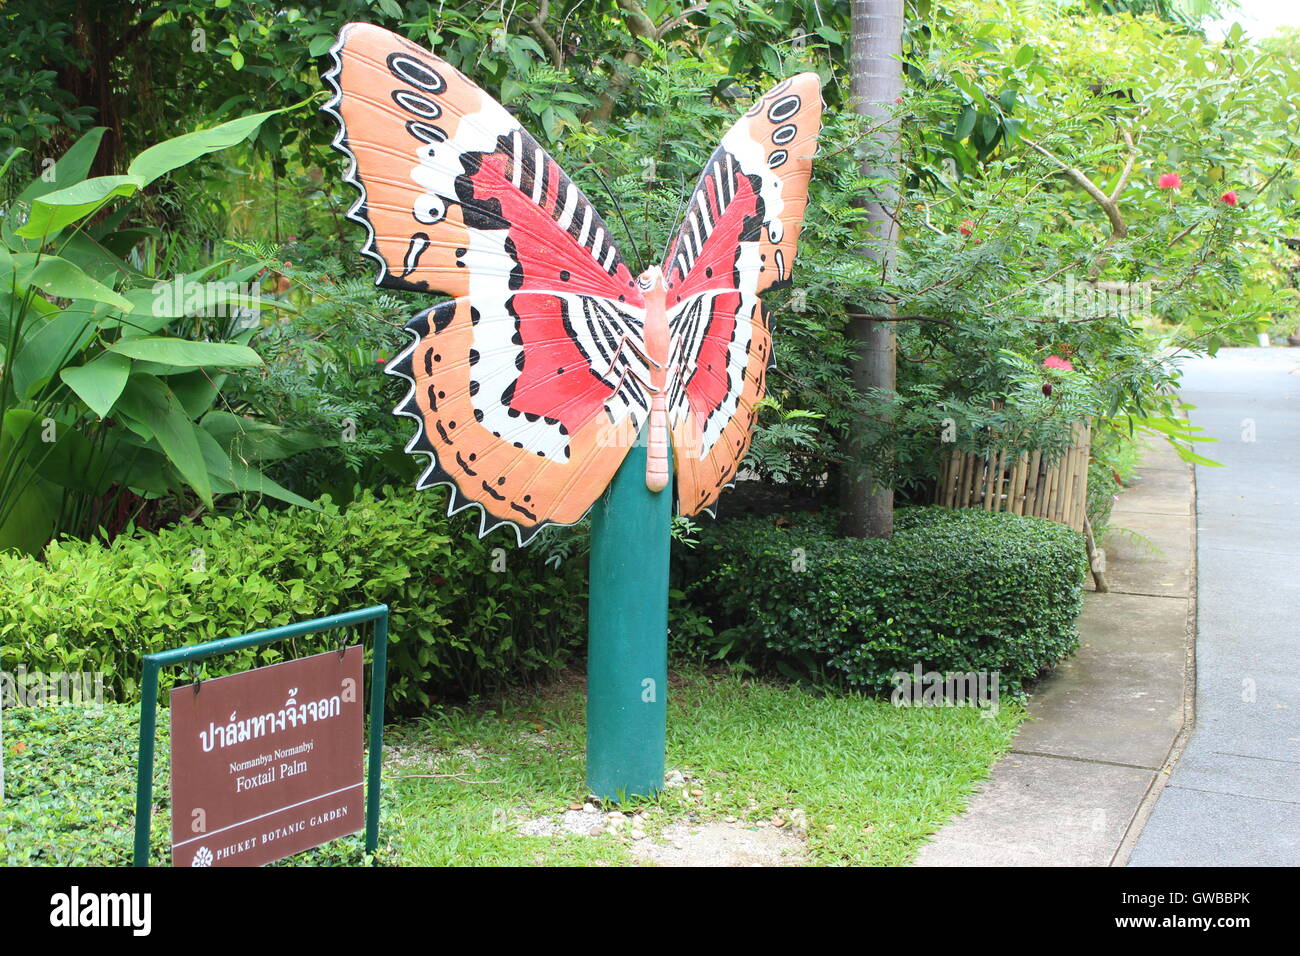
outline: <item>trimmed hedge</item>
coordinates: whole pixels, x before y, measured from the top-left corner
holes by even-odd
[[[1081,609],[1086,560],[1082,536],[1068,528],[1032,517],[937,508],[899,508],[894,536],[887,540],[843,539],[836,535],[831,514],[733,520],[705,529],[687,574],[691,602],[712,618],[718,654],[823,676],[869,691],[882,692],[892,687],[891,676],[921,663],[922,671],[1000,671],[1000,688],[1011,693],[1077,648],[1075,621]]]
[[[41,560],[0,552],[0,637],[5,671],[102,671],[115,699],[135,697],[143,654],[382,603],[390,606],[388,702],[391,709],[410,710],[426,707],[432,695],[474,693],[560,668],[585,636],[586,573],[582,561],[571,560],[554,570],[539,554],[517,550],[502,534],[479,540],[474,519],[444,517],[443,495],[402,493],[379,499],[367,494],[342,510],[324,499],[322,511],[264,509],[236,517],[213,517],[160,532],[124,535],[108,546],[80,541],[53,542]],[[209,660],[210,673],[226,672],[326,649],[337,636],[325,634]]]

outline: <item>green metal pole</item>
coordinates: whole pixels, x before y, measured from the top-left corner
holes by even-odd
[[[617,801],[656,794],[663,787],[666,720],[668,580],[672,487],[656,493],[646,487],[647,448],[643,437],[631,450],[593,513],[591,538],[587,714],[587,781],[591,792],[603,800]]]
[[[140,734],[137,773],[136,819],[133,865],[137,867],[149,867],[153,775],[159,675],[160,664],[146,655],[144,662],[141,686]]]
[[[379,840],[380,786],[387,662],[388,624],[388,607],[384,606],[382,615],[375,620],[373,639],[369,740],[366,826],[365,845],[367,852],[376,852]]]

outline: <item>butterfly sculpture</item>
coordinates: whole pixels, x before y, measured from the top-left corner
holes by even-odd
[[[355,22],[344,27],[332,51],[334,65],[325,78],[336,94],[325,108],[341,125],[334,144],[352,159],[345,178],[361,191],[349,217],[368,229],[363,253],[377,260],[381,287],[442,293],[451,298],[417,314],[407,326],[414,340],[386,369],[412,385],[396,411],[419,424],[406,450],[431,459],[416,487],[451,486],[450,514],[475,504],[482,509],[481,534],[509,522],[523,545],[545,525],[579,522],[599,497],[648,422],[646,486],[660,492],[669,484],[671,443],[679,514],[711,510],[745,458],[772,355],[770,326],[759,293],[790,280],[820,123],[820,83],[812,72],[790,78],[759,99],[724,137],[691,195],[665,262],[634,277],[594,205],[511,114],[447,62],[384,28]]]

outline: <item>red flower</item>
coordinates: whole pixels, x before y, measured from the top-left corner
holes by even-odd
[[[973,220],[969,219],[964,219],[959,226],[959,232],[964,236],[970,236],[974,230],[975,224]]]
[[[1174,172],[1170,172],[1160,176],[1157,184],[1160,189],[1165,190],[1178,190],[1182,185],[1182,180],[1178,173]]]
[[[1049,370],[1070,371],[1074,370],[1073,365],[1067,360],[1056,355],[1050,355],[1043,363],[1042,367]]]
[[[1234,191],[1229,191],[1224,193],[1221,198],[1224,203],[1234,207],[1238,205],[1238,194]]]

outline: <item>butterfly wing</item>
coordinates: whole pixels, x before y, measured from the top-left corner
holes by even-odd
[[[786,80],[764,96],[733,126],[711,158],[688,203],[684,220],[664,265],[670,336],[668,406],[677,475],[679,512],[688,515],[711,509],[724,487],[730,486],[747,451],[772,355],[770,327],[758,294],[774,285],[788,283],[802,222],[822,108],[819,78],[812,72]]]
[[[571,524],[580,519],[608,484],[639,430],[648,410],[649,371],[643,343],[644,299],[602,220],[575,184],[504,108],[445,61],[394,33],[366,24],[348,24],[332,50],[335,66],[325,78],[337,93],[326,108],[341,124],[335,144],[352,158],[346,178],[362,192],[349,217],[367,227],[364,253],[378,261],[380,286],[448,294],[452,299],[420,313],[407,326],[414,340],[387,368],[411,381],[411,390],[395,411],[420,423],[406,450],[429,455],[430,464],[416,486],[450,485],[449,514],[475,504],[482,509],[481,534],[504,522],[515,525],[521,544],[548,523]]]

